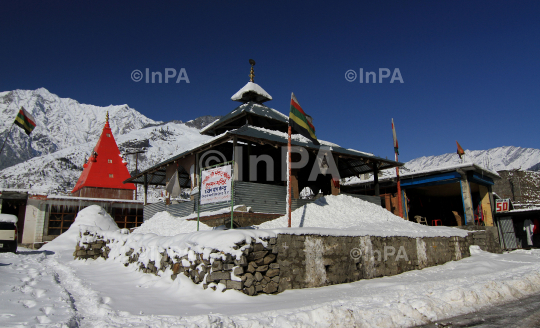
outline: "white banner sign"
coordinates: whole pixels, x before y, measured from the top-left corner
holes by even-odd
[[[231,171],[231,164],[226,166],[218,167],[203,171],[201,175],[202,180],[201,185],[200,204],[207,204],[228,201],[231,199],[231,182],[232,178]]]

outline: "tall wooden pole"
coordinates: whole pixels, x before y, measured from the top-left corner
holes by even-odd
[[[287,174],[288,172],[287,181],[287,204],[288,222],[288,226],[290,229],[291,225],[291,172],[291,127],[289,124],[288,129],[288,142],[287,163]]]
[[[399,167],[396,167],[397,181],[397,190],[398,202],[399,216],[403,218],[403,210],[402,195],[400,183]],[[398,155],[396,152],[395,157],[396,163],[398,160]]]

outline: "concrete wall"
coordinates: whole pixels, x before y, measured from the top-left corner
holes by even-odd
[[[149,259],[146,248],[128,250],[124,256],[118,257],[126,265],[136,265],[141,272],[157,274],[169,268],[173,271],[172,280],[179,274],[184,274],[197,284],[202,284],[204,288],[236,289],[248,295],[269,294],[278,293],[288,289],[310,288],[394,275],[404,272],[442,264],[470,256],[469,247],[475,243],[474,233],[470,233],[467,237],[440,237],[420,238],[363,236],[359,237],[280,234],[261,243],[250,241],[237,244],[233,248],[243,250],[242,256],[236,257],[216,251],[206,257],[192,249],[197,254],[189,260],[188,256],[171,258],[165,249],[156,261],[142,262],[138,258]],[[82,246],[77,245],[74,254],[75,258],[108,258],[111,249],[125,242],[106,239],[97,232],[85,231]]]

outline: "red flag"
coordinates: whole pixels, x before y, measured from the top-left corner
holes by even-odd
[[[461,160],[462,158],[462,157],[465,153],[463,149],[457,141],[456,140],[457,148],[457,153],[459,156]]]
[[[394,150],[397,155],[399,155],[399,151],[398,142],[395,129],[394,123],[392,117],[392,124],[393,142]]]

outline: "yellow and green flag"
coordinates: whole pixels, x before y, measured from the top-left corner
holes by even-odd
[[[23,129],[28,136],[32,132],[36,125],[34,117],[22,107],[21,108],[17,115],[14,123]]]
[[[309,139],[316,145],[320,145],[315,134],[315,129],[313,125],[311,116],[307,115],[303,110],[299,104],[293,92],[291,98],[291,102],[289,118],[289,125],[293,129],[298,133]]]

